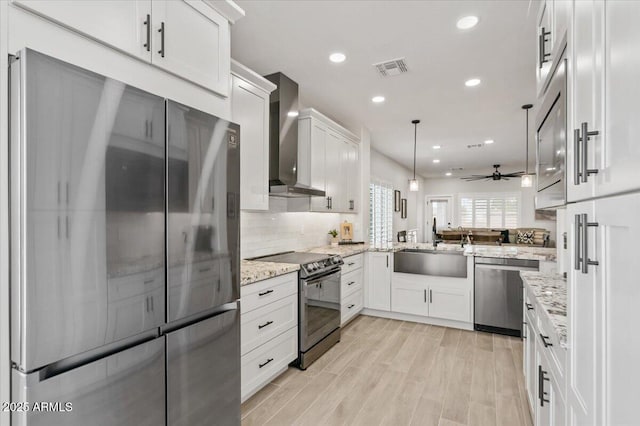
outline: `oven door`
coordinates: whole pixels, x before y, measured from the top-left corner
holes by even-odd
[[[544,98],[537,121],[536,133],[537,151],[537,189],[536,208],[558,207],[565,204],[566,196],[566,187],[565,172],[567,115],[566,110],[566,60],[562,60],[558,66]]]
[[[306,352],[317,343],[340,326],[341,310],[340,298],[341,278],[341,271],[337,271],[318,277],[313,277],[301,280],[300,287],[300,346],[301,352]]]

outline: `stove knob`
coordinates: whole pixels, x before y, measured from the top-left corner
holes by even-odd
[[[306,265],[306,267],[309,271],[313,271],[315,268],[314,264],[313,263],[309,263],[311,264]]]

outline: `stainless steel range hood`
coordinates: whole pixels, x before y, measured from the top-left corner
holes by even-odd
[[[278,86],[270,95],[270,133],[269,156],[269,188],[270,196],[287,197],[296,197],[325,196],[325,191],[313,188],[298,181],[298,168],[299,164],[298,147],[298,113],[299,109],[298,96],[298,84],[280,72],[265,76],[265,78]]]

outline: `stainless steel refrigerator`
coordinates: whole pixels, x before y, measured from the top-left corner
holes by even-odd
[[[237,125],[25,48],[12,59],[10,75],[11,277],[11,308],[12,400],[29,410],[12,414],[12,425],[203,425],[240,423],[239,260],[239,155],[240,129]]]

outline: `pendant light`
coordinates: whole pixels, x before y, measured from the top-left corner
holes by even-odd
[[[419,184],[416,178],[416,158],[417,136],[417,126],[421,121],[416,119],[411,121],[414,126],[414,158],[413,175],[413,179],[409,180],[409,191],[415,192],[419,190]]]
[[[529,162],[529,119],[528,121],[529,110],[534,106],[531,104],[526,104],[521,107],[526,111],[526,153],[525,174],[521,176],[521,187],[533,187],[533,181],[535,176],[533,174],[529,174],[528,168]]]

